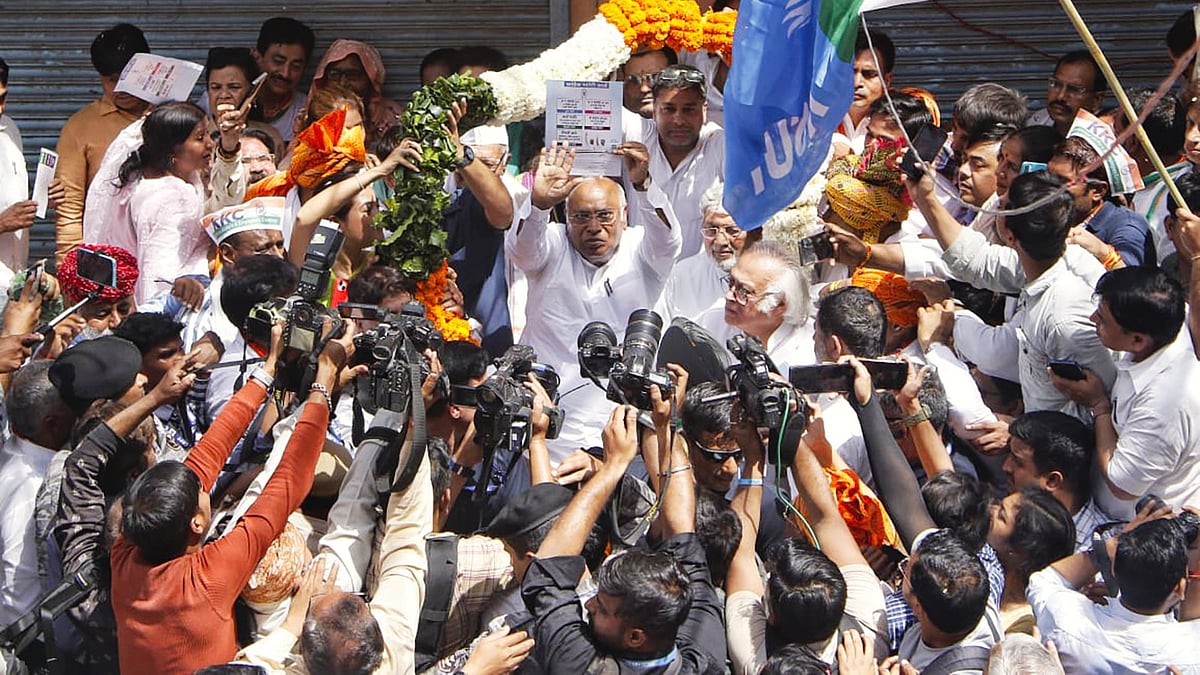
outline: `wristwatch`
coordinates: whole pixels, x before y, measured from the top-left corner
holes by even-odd
[[[456,162],[455,169],[462,169],[473,163],[476,157],[472,147],[468,145],[463,145],[463,157]]]
[[[468,479],[473,479],[475,476],[475,471],[474,467],[461,465],[451,459],[449,466],[449,469],[451,473],[455,474]]]
[[[929,409],[922,404],[921,409],[917,412],[902,419],[901,426],[906,429],[913,427],[921,422],[931,420],[931,415]]]

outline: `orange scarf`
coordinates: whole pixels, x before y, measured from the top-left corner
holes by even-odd
[[[311,189],[353,162],[363,163],[366,159],[364,128],[360,125],[344,130],[346,109],[339,109],[328,114],[305,129],[297,138],[297,143],[288,172],[275,174],[249,187],[246,192],[246,200],[264,196],[285,196],[294,185]]]

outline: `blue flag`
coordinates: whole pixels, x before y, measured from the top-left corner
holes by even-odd
[[[735,29],[732,65],[724,90],[724,107],[726,154],[724,204],[742,229],[757,229],[773,215],[793,202],[824,161],[834,132],[849,108],[853,93],[853,61],[859,11],[863,0],[742,0]]]

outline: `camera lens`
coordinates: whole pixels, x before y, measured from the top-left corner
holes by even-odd
[[[616,348],[617,342],[615,332],[606,323],[598,321],[594,321],[587,324],[581,331],[577,340],[577,347],[581,349],[585,347],[605,347]]]
[[[661,336],[663,323],[661,317],[650,309],[639,309],[630,314],[623,342],[622,360],[630,372],[646,375],[654,369],[655,357]]]

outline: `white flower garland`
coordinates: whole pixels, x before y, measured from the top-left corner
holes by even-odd
[[[823,229],[819,219],[819,206],[823,200],[827,180],[825,175],[832,153],[829,153],[821,167],[810,180],[794,202],[768,219],[763,226],[764,238],[781,242],[792,248],[798,248],[801,239],[817,233]]]
[[[554,80],[600,81],[629,59],[630,53],[622,34],[602,16],[598,15],[580,27],[577,32],[557,47],[545,51],[532,61],[499,71],[485,72],[479,76],[491,86],[498,106],[495,122],[501,124],[533,119],[544,111],[546,103],[546,81]]]

